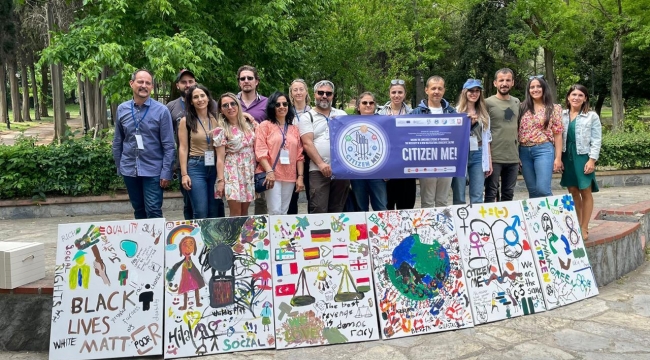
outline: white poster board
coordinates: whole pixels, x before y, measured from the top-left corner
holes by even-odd
[[[344,213],[340,214],[320,214],[276,216],[270,216],[272,252],[274,259],[273,271],[276,326],[276,345],[278,349],[375,340],[380,338],[377,323],[377,315],[373,288],[365,213]]]
[[[427,209],[377,212],[367,214],[367,220],[372,257],[377,302],[381,316],[380,324],[384,338],[394,338],[464,328],[473,326],[468,293],[461,262],[460,249],[451,208],[432,208]]]
[[[534,261],[529,238],[522,220],[523,216],[519,202],[514,201],[453,207],[465,272],[475,324],[480,324],[545,311],[544,301]]]
[[[185,221],[166,222],[165,277],[167,284],[165,292],[165,335],[164,340],[165,358],[175,358],[240,351],[274,348],[274,334],[270,247],[267,216],[251,216]]]
[[[156,355],[162,354],[162,329],[164,278],[164,219],[148,219],[59,225],[58,232],[49,358],[62,360],[114,358]]]
[[[572,196],[568,194],[550,197],[524,200],[520,202],[525,217],[525,221],[532,244],[532,248],[539,277],[542,286],[547,309],[551,309],[569,304],[598,294],[598,289],[582,238]]]

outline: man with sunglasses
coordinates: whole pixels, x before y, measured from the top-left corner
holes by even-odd
[[[520,100],[508,94],[514,85],[514,72],[508,68],[502,68],[495,73],[494,85],[497,90],[496,94],[486,99],[486,103],[490,117],[492,138],[491,149],[493,172],[486,180],[485,198],[483,202],[508,201],[513,200],[519,167],[518,136],[518,118],[520,107]],[[499,195],[499,180],[501,180],[501,192]]]
[[[267,119],[266,109],[268,99],[257,92],[257,88],[259,84],[259,77],[257,69],[250,65],[242,65],[237,72],[237,78],[240,91],[236,96],[240,101],[243,111],[251,116],[259,123]],[[254,214],[259,215],[267,214],[267,203],[263,192],[255,199]]]
[[[331,178],[332,172],[331,168],[329,122],[333,118],[347,115],[344,111],[332,108],[334,89],[333,83],[328,80],[322,80],[314,85],[315,108],[301,115],[299,121],[299,129],[304,148],[311,160],[309,171],[310,193],[310,213],[343,212],[348,195],[350,184],[350,180],[335,180]]]

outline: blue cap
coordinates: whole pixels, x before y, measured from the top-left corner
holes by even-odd
[[[482,83],[481,80],[475,79],[469,79],[464,83],[463,88],[464,89],[469,89],[479,87],[477,88],[483,89]]]

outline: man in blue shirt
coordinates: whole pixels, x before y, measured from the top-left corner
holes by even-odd
[[[118,106],[116,123],[112,151],[118,174],[123,176],[134,212],[135,219],[152,218],[162,218],[163,189],[169,185],[172,178],[172,168],[175,156],[175,147],[171,114],[164,105],[150,98],[150,94],[153,87],[153,77],[149,71],[140,69],[133,73],[130,83],[133,93],[133,99],[122,103]]]

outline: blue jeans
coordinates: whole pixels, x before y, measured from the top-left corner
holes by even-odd
[[[183,204],[184,202],[183,211],[184,219],[189,220],[193,219],[193,211],[191,203],[191,199],[188,191],[184,189],[181,182],[180,191],[183,197]],[[176,173],[177,176],[179,180],[180,183],[182,179],[181,171],[180,168],[179,168]]]
[[[482,167],[482,151],[480,148],[476,151],[470,151],[469,154],[467,174],[467,178],[469,178],[469,182],[470,204],[476,204],[483,203],[483,192],[485,181],[485,174]],[[466,190],[466,177],[454,177],[452,181],[453,205],[466,204],[466,198],[465,194]]]
[[[522,172],[530,198],[534,198],[548,196],[552,196],[551,185],[555,152],[554,144],[547,142],[542,144],[528,147],[522,146],[519,147],[519,154],[522,165]]]
[[[188,159],[187,172],[191,181],[191,188],[189,193],[193,210],[193,219],[200,219],[224,217],[225,213],[223,201],[220,199],[215,199],[214,192],[214,187],[216,180],[216,166],[204,166],[204,157],[191,157]]]
[[[369,211],[369,201],[372,206],[373,211],[383,211],[387,210],[387,193],[386,182],[382,179],[365,179],[361,180],[351,180],[352,191],[353,191],[359,211]]]
[[[138,177],[123,176],[123,177],[132,206],[134,210],[134,215],[135,219],[162,218],[163,190],[160,186],[160,177],[148,177],[136,176]]]

